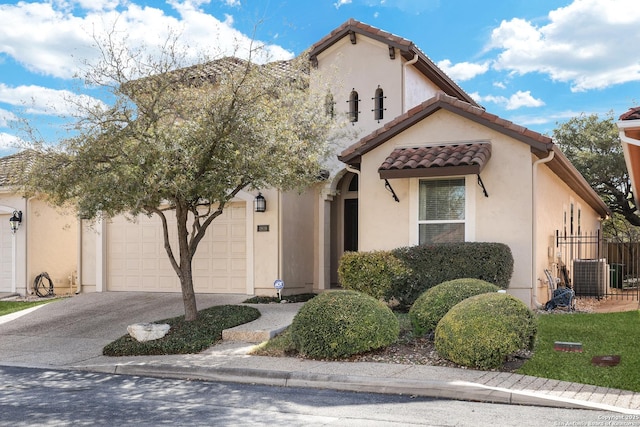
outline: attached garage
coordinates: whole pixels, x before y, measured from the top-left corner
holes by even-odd
[[[173,292],[180,292],[180,283],[170,263],[164,247],[162,224],[157,216],[148,217],[140,216],[134,223],[123,217],[118,217],[106,224],[106,289],[112,291]],[[248,292],[247,276],[247,238],[248,234],[247,221],[247,203],[243,201],[230,204],[224,211],[222,215],[214,220],[197,249],[193,264],[194,287],[195,293],[240,293],[244,294]],[[176,231],[175,218],[168,217],[169,237],[175,242]],[[174,250],[177,258],[177,245],[173,245]]]

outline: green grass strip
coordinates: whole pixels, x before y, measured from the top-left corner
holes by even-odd
[[[37,306],[48,303],[55,300],[49,299],[48,300],[24,301],[0,301],[0,316],[9,314],[27,309],[32,307]]]
[[[640,338],[640,310],[615,313],[605,313],[545,314],[539,316],[539,327],[535,345],[534,356],[520,368],[519,373],[534,376],[606,387],[635,391],[640,391]],[[596,366],[592,364],[593,356],[620,355],[620,365],[609,367]],[[582,343],[583,352],[565,352],[553,350],[555,341]]]

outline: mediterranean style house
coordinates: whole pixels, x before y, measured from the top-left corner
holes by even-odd
[[[326,92],[326,113],[348,117],[350,131],[327,166],[328,177],[302,194],[270,190],[240,193],[221,218],[216,219],[198,250],[194,265],[195,291],[207,293],[275,294],[274,282],[279,279],[285,283],[284,294],[327,290],[338,283],[337,266],[344,251],[367,251],[438,242],[480,241],[505,243],[511,248],[516,266],[508,291],[533,307],[548,301],[544,271],[557,259],[554,232],[561,229],[596,230],[610,211],[550,138],[517,125],[485,111],[410,41],[351,19],[314,44],[305,54],[309,56],[312,86]],[[118,216],[93,227],[77,226],[78,278],[83,292],[125,291],[180,292],[179,282],[165,255],[159,222],[154,218],[140,217],[135,223]],[[266,202],[265,210],[255,208],[255,201]]]

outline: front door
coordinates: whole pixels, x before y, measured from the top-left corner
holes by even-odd
[[[358,251],[358,199],[344,199],[344,251]]]

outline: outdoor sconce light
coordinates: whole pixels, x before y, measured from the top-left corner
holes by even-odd
[[[266,210],[266,199],[260,193],[255,197],[254,202],[254,211],[257,212],[265,212]]]
[[[22,211],[14,211],[12,216],[9,220],[12,233],[15,233],[18,229],[22,221]]]

